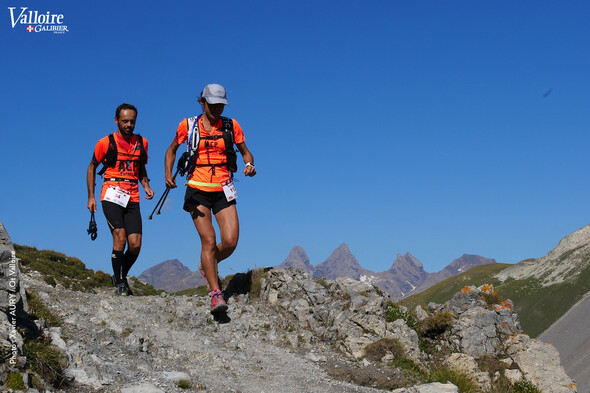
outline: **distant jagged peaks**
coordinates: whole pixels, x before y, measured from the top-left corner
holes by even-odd
[[[288,256],[279,267],[295,267],[312,274],[314,278],[324,277],[333,280],[340,277],[345,277],[360,281],[369,282],[380,287],[384,291],[388,293],[396,300],[417,293],[442,280],[468,270],[477,265],[489,263],[495,263],[495,260],[475,255],[465,254],[437,273],[429,273],[425,271],[422,263],[408,251],[405,255],[398,254],[390,269],[383,272],[377,273],[363,268],[350,250],[347,244],[342,243],[326,260],[314,267],[303,248],[299,246],[294,246]]]
[[[311,265],[310,260],[304,249],[296,244],[293,248],[286,259],[282,263],[279,267],[285,268],[292,267],[304,270],[304,271],[309,273],[313,272],[313,266]]]

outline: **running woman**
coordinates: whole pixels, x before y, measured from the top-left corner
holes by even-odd
[[[256,173],[253,156],[246,146],[243,132],[237,121],[221,116],[228,102],[225,89],[217,84],[208,84],[203,90],[198,100],[202,107],[203,115],[181,120],[175,136],[165,155],[165,178],[166,186],[172,188],[177,187],[172,172],[178,148],[185,143],[191,154],[188,186],[186,191],[183,209],[190,214],[201,240],[201,250],[198,268],[203,275],[211,297],[211,313],[227,311],[227,305],[222,292],[218,272],[218,263],[230,256],[236,248],[239,235],[239,225],[236,207],[236,192],[232,181],[233,173],[237,171],[235,145],[242,156],[245,164],[243,175],[253,177]],[[215,216],[220,232],[220,242],[218,243],[211,216]]]

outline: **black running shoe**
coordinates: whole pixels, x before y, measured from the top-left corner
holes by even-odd
[[[115,295],[118,296],[128,296],[132,295],[131,290],[123,283],[119,283],[121,284],[117,284],[117,288],[115,292]]]

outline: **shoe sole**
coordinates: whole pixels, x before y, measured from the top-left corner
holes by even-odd
[[[213,314],[222,312],[227,311],[228,307],[227,304],[220,304],[216,306],[217,307],[211,309],[211,313]]]

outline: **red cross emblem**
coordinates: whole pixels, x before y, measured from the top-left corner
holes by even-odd
[[[27,28],[27,32],[32,32],[34,31],[34,27],[32,25],[28,25]]]

